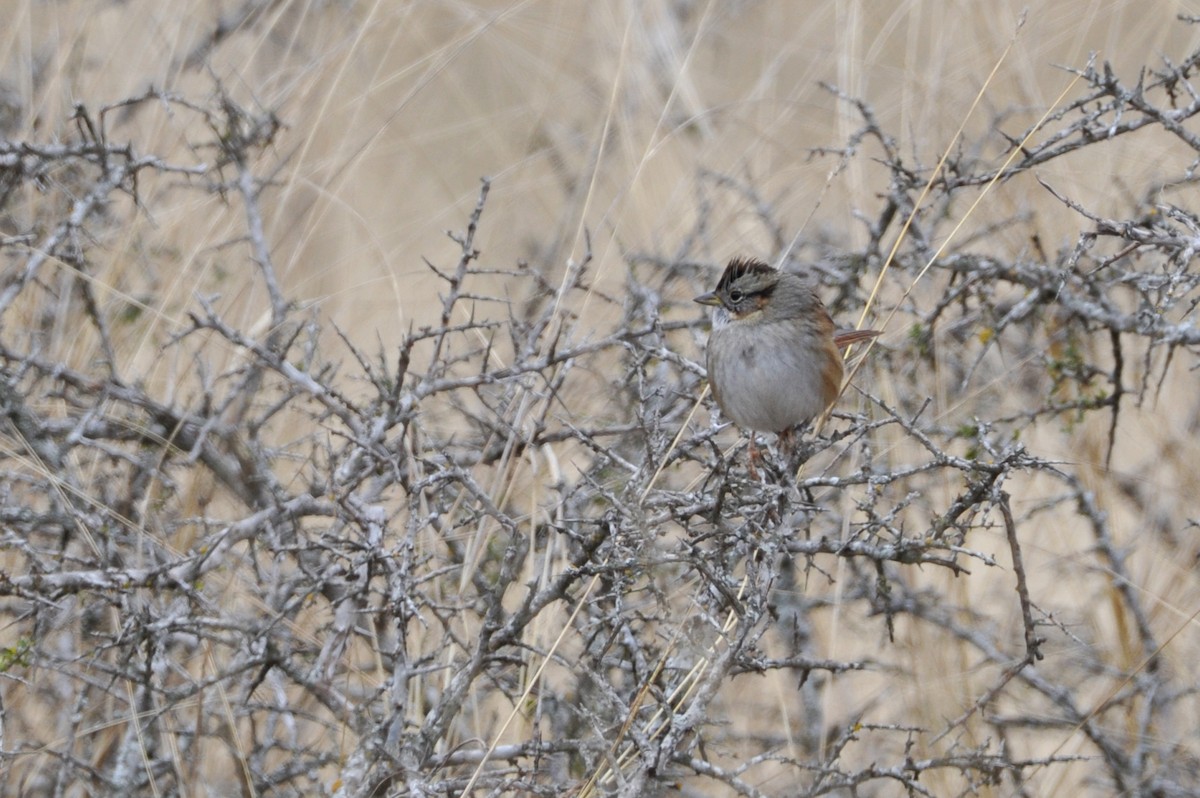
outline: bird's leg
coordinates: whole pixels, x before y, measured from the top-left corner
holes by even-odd
[[[781,453],[790,456],[795,450],[796,443],[795,436],[795,428],[789,427],[778,434],[778,439]]]
[[[758,479],[758,472],[756,466],[756,462],[761,462],[761,454],[756,446],[755,439],[755,435],[752,430],[749,435],[748,473],[751,479],[757,481]]]
[[[779,433],[779,443],[782,466],[786,471],[795,474],[798,470],[816,451],[816,442],[805,437],[804,433],[811,430],[811,426],[806,424],[798,429],[794,427]]]

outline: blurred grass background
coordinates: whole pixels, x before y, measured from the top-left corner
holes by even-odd
[[[494,180],[478,243],[485,265],[531,260],[553,271],[583,252],[584,229],[591,231],[596,288],[620,294],[629,255],[698,255],[716,266],[734,254],[778,255],[752,204],[729,194],[708,197],[700,186],[700,170],[740,177],[759,191],[792,233],[853,250],[868,234],[855,214],[876,215],[887,173],[863,152],[827,182],[837,156],[813,157],[812,147],[841,147],[860,121],[818,83],[824,80],[869,103],[906,158],[927,168],[937,163],[1004,49],[1014,42],[964,135],[973,142],[1002,114],[1006,131],[1017,135],[1043,114],[1092,52],[1128,79],[1142,66],[1195,47],[1197,29],[1175,22],[1176,14],[1200,12],[1195,3],[1072,2],[632,2],[258,2],[188,3],[7,0],[0,35],[0,133],[11,139],[44,141],[70,135],[74,103],[94,109],[155,88],[194,98],[212,95],[215,80],[243,105],[273,110],[287,127],[276,143],[279,186],[264,196],[267,231],[287,294],[308,304],[358,343],[393,342],[411,327],[435,320],[440,286],[422,262],[455,259],[457,249],[443,231],[458,228],[475,203],[481,175]],[[1199,410],[1194,374],[1175,368],[1145,405],[1125,409],[1111,469],[1104,469],[1108,419],[1040,431],[1028,446],[1079,471],[1112,519],[1164,635],[1187,622],[1199,600],[1192,562],[1148,541],[1155,530],[1181,529],[1196,511]],[[217,292],[229,321],[252,331],[267,321],[266,296],[244,254],[223,247],[245,224],[237,206],[157,179],[142,200],[150,210],[93,257],[112,259],[97,270],[113,302],[136,298],[154,311],[123,340],[133,377],[172,392],[190,364],[159,355],[198,292]],[[1038,175],[1097,214],[1126,213],[1147,201],[1145,186],[1183,173],[1192,155],[1151,136],[1132,136],[1047,164]],[[963,650],[900,624],[895,649],[918,678],[896,685],[884,674],[873,684],[881,702],[898,702],[929,728],[961,713],[996,676],[977,672]],[[1076,606],[1090,627],[1079,632],[1127,668],[1140,654],[1127,646],[1121,615],[1102,593],[1078,593],[1087,537],[1076,529],[1026,525],[1030,575],[1042,600]],[[1025,215],[1046,251],[1070,248],[1087,224],[1024,174],[992,191],[971,224]],[[107,135],[183,164],[200,140],[186,114],[144,106],[108,116]],[[931,411],[947,424],[970,423],[981,401],[1021,401],[1012,389],[1021,364],[1000,357],[967,388],[938,375]],[[786,709],[793,685],[779,673],[746,688],[728,710],[732,728],[754,728]],[[837,617],[820,645],[831,659],[878,645],[878,619]],[[1011,592],[1008,573],[997,570],[944,586],[968,605]],[[1028,227],[987,239],[996,256],[1017,257],[1034,251]],[[1192,624],[1173,642],[1167,657],[1186,670],[1200,660],[1200,638]],[[86,363],[95,340],[62,318],[58,343]],[[581,335],[607,311],[597,302],[579,309]],[[1014,504],[1028,508],[1045,499],[1032,477]],[[838,717],[838,695],[824,696],[826,717]],[[715,202],[697,239],[702,198]]]
[[[578,250],[584,225],[594,231],[598,273],[619,281],[627,251],[672,253],[694,222],[697,168],[747,177],[799,231],[826,234],[852,248],[866,234],[851,212],[872,209],[881,190],[868,159],[860,157],[821,194],[834,159],[808,157],[810,147],[841,146],[858,121],[817,83],[823,80],[869,102],[903,153],[928,167],[935,164],[1015,30],[1023,4],[853,3],[342,3],[336,2],[112,3],[11,1],[0,47],[15,139],[62,129],[75,101],[94,107],[159,88],[194,97],[211,93],[214,76],[244,104],[274,110],[289,126],[278,146],[287,163],[267,221],[289,288],[348,326],[392,338],[429,307],[430,275],[418,261],[454,251],[443,235],[473,204],[480,175],[496,180],[480,247],[496,263],[524,258],[553,263]],[[1047,2],[1028,6],[1028,21],[983,101],[983,111],[1012,110],[1011,133],[1038,118],[1071,78],[1055,65],[1082,66],[1093,51],[1128,75],[1160,53],[1181,52],[1194,31],[1173,21],[1183,3]],[[1051,164],[1044,176],[1099,214],[1130,200],[1122,186],[1179,168],[1137,141],[1087,152],[1101,162]],[[219,239],[223,208],[190,204],[158,203],[153,240],[173,245],[183,294],[214,276],[208,242]],[[1016,207],[1035,210],[1049,246],[1073,241],[1080,221],[1029,181],[1016,181],[993,195],[981,224]],[[110,126],[109,135],[186,161],[189,121],[141,111]],[[737,253],[770,254],[752,209],[743,204],[721,209],[704,244],[715,264]],[[993,121],[986,111],[967,121],[968,135]]]

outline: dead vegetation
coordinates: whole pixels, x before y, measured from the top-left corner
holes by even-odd
[[[79,106],[64,136],[0,141],[0,387],[3,638],[0,760],[7,793],[25,795],[655,795],[1062,794],[1193,795],[1197,789],[1196,509],[1189,495],[1164,501],[1157,488],[1187,464],[1166,440],[1121,441],[1132,415],[1179,410],[1195,430],[1199,220],[1195,203],[1199,50],[1120,76],[1101,62],[1081,67],[1076,92],[1041,128],[1013,129],[999,116],[988,139],[960,143],[940,170],[904,155],[863,99],[842,96],[859,126],[832,158],[870,158],[880,192],[866,246],[851,250],[815,236],[790,249],[788,223],[743,175],[700,174],[693,227],[673,252],[634,250],[619,288],[596,281],[591,240],[560,262],[500,262],[478,243],[496,201],[488,180],[452,237],[457,256],[426,261],[438,285],[430,320],[394,341],[375,340],[306,304],[282,273],[264,207],[289,168],[276,143],[288,117],[239,104],[219,84],[208,98],[149,91],[104,109]],[[888,335],[865,355],[834,417],[807,437],[797,473],[776,461],[752,476],[737,432],[720,426],[703,396],[704,312],[689,299],[707,288],[720,266],[688,247],[708,235],[707,206],[730,199],[751,205],[778,252],[811,271],[839,316],[854,318],[867,307]],[[1097,213],[1040,176],[1049,197],[1078,213],[1078,239],[1052,252],[1028,215],[973,212],[970,234],[951,235],[986,185],[1072,158],[1117,137],[1161,131],[1191,163],[1168,183],[1139,184],[1123,216]],[[209,246],[246,273],[200,285],[180,308],[163,301],[173,256],[160,241],[129,242],[126,232],[178,194],[219,201],[242,226]],[[188,133],[192,158],[178,161],[114,134],[113,115],[167,107]],[[144,253],[138,270],[104,273],[97,254],[118,247]],[[1147,572],[1174,562],[1173,581],[1145,590]],[[997,239],[1016,236],[1035,242],[1019,257]],[[1146,457],[1162,468],[1140,477]]]

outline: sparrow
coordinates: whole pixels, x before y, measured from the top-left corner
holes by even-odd
[[[714,290],[696,297],[694,301],[715,308],[706,356],[708,378],[714,397],[723,414],[745,430],[777,433],[785,444],[790,443],[793,429],[812,420],[833,404],[840,392],[843,375],[842,348],[880,335],[878,330],[837,330],[827,309],[802,277],[776,269],[756,259],[736,258],[730,261]]]

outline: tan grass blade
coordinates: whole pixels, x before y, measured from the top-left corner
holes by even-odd
[[[721,634],[709,648],[709,654],[700,658],[667,697],[667,703],[674,713],[680,712],[694,692],[712,661],[712,655],[721,641],[727,639],[737,623],[738,615],[735,609],[730,609],[721,630]],[[652,675],[643,685],[631,706],[629,715],[610,751],[614,751],[628,731],[639,708],[656,676],[662,670],[678,639],[680,630],[677,626],[675,636],[664,649]],[[613,771],[602,763],[577,794],[575,798],[591,798],[598,783],[609,784],[614,777]],[[664,709],[660,707],[646,722],[644,732],[648,740],[657,739],[670,725]],[[616,765],[623,766],[634,758],[637,752],[632,745],[616,756]],[[739,587],[736,598],[741,599],[749,582],[748,574]]]
[[[569,631],[573,629],[573,622],[582,608],[601,577],[597,573],[589,583],[587,589],[575,602],[575,606],[562,629],[523,691],[505,720],[493,735],[487,751],[476,767],[462,793],[468,796],[481,774],[484,767],[497,747],[502,736],[525,702],[533,688],[539,681],[542,674]]]

